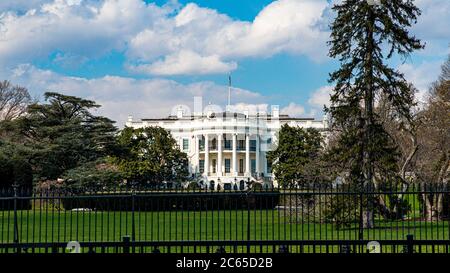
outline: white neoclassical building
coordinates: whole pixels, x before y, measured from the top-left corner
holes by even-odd
[[[297,126],[305,128],[316,128],[325,132],[327,128],[327,120],[316,120],[312,118],[293,118],[286,115],[280,115],[278,106],[272,106],[270,113],[259,112],[250,114],[248,110],[240,113],[226,111],[222,112],[215,112],[210,110],[189,114],[182,108],[177,108],[176,113],[165,118],[133,120],[130,115],[125,126],[136,128],[151,126],[158,126],[170,131],[182,150],[188,155],[189,163],[189,171],[193,178],[197,178],[205,187],[217,189],[245,189],[248,182],[260,182],[263,186],[275,184],[271,169],[271,163],[266,159],[267,152],[273,149],[277,141],[277,134],[282,125]]]

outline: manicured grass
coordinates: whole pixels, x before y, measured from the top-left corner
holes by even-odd
[[[137,241],[206,240],[247,240],[247,221],[250,221],[250,240],[350,240],[359,238],[359,229],[356,223],[349,227],[339,229],[332,223],[313,223],[306,217],[299,215],[290,216],[283,211],[273,210],[262,210],[250,211],[250,215],[246,210],[194,212],[193,211],[139,212],[134,213],[135,235]],[[109,241],[121,241],[123,236],[132,235],[132,222],[133,216],[131,212],[102,212],[96,211],[86,212],[62,211],[52,210],[42,211],[18,211],[19,242],[66,242],[74,240],[82,242]],[[376,220],[376,228],[364,230],[363,239],[372,240],[404,240],[408,234],[413,234],[415,239],[449,239],[450,228],[447,221],[427,222],[416,220],[392,221]],[[0,211],[0,243],[13,242],[13,233],[14,215],[12,211]]]

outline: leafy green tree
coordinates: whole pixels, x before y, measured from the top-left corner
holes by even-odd
[[[167,130],[159,127],[150,127],[135,129],[126,126],[120,133],[117,140],[122,152],[112,160],[119,168],[125,179],[130,182],[136,182],[143,186],[149,185],[154,186],[158,185],[164,181],[171,182],[180,182],[185,181],[188,177],[188,162],[187,155],[180,150],[176,142]]]
[[[47,104],[35,103],[29,106],[26,115],[4,125],[3,129],[16,132],[16,137],[20,139],[20,143],[28,150],[29,161],[33,166],[37,180],[54,179],[60,178],[65,171],[79,166],[87,162],[94,161],[107,155],[114,151],[116,129],[114,122],[105,117],[93,115],[90,111],[99,107],[95,102],[76,97],[50,92],[44,94]],[[10,141],[14,141],[15,136],[10,136]]]
[[[314,170],[311,163],[315,162],[315,160],[319,159],[323,137],[319,131],[311,128],[305,129],[297,127],[291,127],[287,125],[283,125],[280,130],[276,149],[272,151],[268,152],[268,160],[273,161],[272,169],[279,184],[284,187],[288,187],[302,183],[309,182],[319,174],[316,173],[310,173]]]
[[[411,0],[381,0],[376,6],[370,3],[374,1],[354,0],[344,0],[332,8],[338,14],[331,26],[330,57],[339,59],[341,67],[330,75],[330,82],[335,84],[334,91],[331,97],[331,106],[325,110],[331,115],[332,129],[340,131],[340,136],[337,142],[337,148],[332,151],[348,172],[350,181],[357,184],[361,190],[372,190],[374,186],[374,174],[383,175],[383,170],[378,168],[388,168],[395,159],[395,145],[378,120],[374,107],[378,98],[385,98],[392,106],[393,116],[409,119],[411,115],[410,111],[414,101],[410,86],[402,74],[386,64],[386,60],[397,54],[404,59],[413,51],[423,48],[420,41],[408,33],[408,29],[417,21],[420,11]],[[373,211],[370,207],[373,202],[367,202],[369,207],[364,213],[362,221],[363,227],[373,228]]]

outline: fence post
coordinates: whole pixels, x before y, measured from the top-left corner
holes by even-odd
[[[124,244],[123,245],[123,253],[127,253],[126,254],[130,253],[130,236],[126,235],[128,236],[123,236],[122,240]]]
[[[131,196],[132,200],[132,228],[131,233],[132,231],[131,238],[132,242],[135,242],[135,201],[136,193],[135,184],[133,183],[132,187],[132,191]]]
[[[359,240],[363,240],[363,234],[364,230],[363,223],[363,195],[362,188],[360,194],[359,198],[360,200],[359,223]]]
[[[407,234],[407,254],[413,254],[414,250],[414,244],[413,239],[414,241],[413,235],[409,234],[408,236]]]
[[[19,233],[18,228],[17,209],[17,203],[18,195],[17,193],[19,185],[18,185],[16,181],[15,181],[13,185],[12,185],[14,193],[14,199],[13,204],[14,208],[14,229],[13,242],[16,244],[19,244]],[[20,251],[20,247],[17,245],[17,253],[21,252]]]

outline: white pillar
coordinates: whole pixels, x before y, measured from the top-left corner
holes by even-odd
[[[260,173],[260,139],[259,135],[256,135],[256,161],[255,159],[256,166],[256,170],[257,176],[259,179]]]
[[[246,134],[246,144],[245,163],[245,176],[251,176],[251,172],[250,157],[250,135],[248,134]]]
[[[208,176],[209,170],[209,137],[206,133],[205,138],[205,153],[204,173],[205,176]]]
[[[237,163],[237,135],[235,134],[233,134],[232,143],[232,167],[234,175],[235,176],[239,175],[238,174]]]
[[[267,155],[265,151],[263,151],[262,153],[261,151],[262,159],[262,170],[263,176],[266,176],[267,172],[267,159],[266,157]]]
[[[200,153],[199,154],[200,150],[199,139],[198,135],[195,135],[195,142],[194,146],[195,152],[195,156],[194,169],[195,169],[194,173],[199,173],[199,169]]]
[[[222,176],[222,140],[223,136],[222,134],[218,134],[217,137],[218,141],[217,141],[218,149],[218,153],[217,170],[217,176]]]

